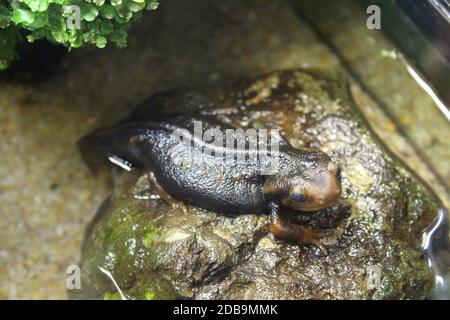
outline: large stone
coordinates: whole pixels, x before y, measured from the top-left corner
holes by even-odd
[[[224,215],[192,207],[187,214],[169,207],[160,199],[144,199],[153,193],[144,174],[116,174],[116,186],[110,199],[105,202],[87,232],[81,263],[83,289],[70,291],[72,298],[121,298],[117,286],[126,298],[147,299],[180,298],[205,299],[370,299],[426,298],[432,288],[432,274],[426,265],[421,244],[423,230],[432,222],[440,205],[433,195],[416,180],[381,144],[368,128],[351,99],[345,79],[340,73],[294,70],[274,72],[254,80],[245,80],[225,88],[164,94],[152,97],[140,107],[137,116],[148,117],[154,113],[191,112],[210,113],[222,121],[246,128],[280,128],[293,146],[319,148],[342,166],[343,198],[348,205],[339,204],[321,212],[297,215],[291,218],[305,225],[328,230],[330,235],[323,240],[327,253],[316,247],[289,243],[276,239],[266,232],[270,217],[262,215]]]

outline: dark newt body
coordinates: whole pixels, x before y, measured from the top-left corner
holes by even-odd
[[[221,213],[276,214],[280,207],[286,206],[301,211],[316,211],[330,206],[340,198],[339,169],[324,152],[296,149],[278,136],[279,152],[272,154],[273,158],[265,158],[268,152],[250,148],[251,141],[246,136],[238,135],[236,139],[244,139],[241,148],[231,148],[225,144],[226,129],[234,129],[207,117],[187,117],[176,116],[155,122],[150,121],[123,123],[113,128],[94,133],[81,141],[81,145],[88,143],[97,152],[106,157],[114,157],[138,167],[152,171],[159,185],[172,197],[195,206]],[[277,161],[274,173],[269,175],[262,171],[264,160]],[[281,237],[276,231],[286,228],[272,228],[273,233]],[[223,140],[218,139],[218,132],[223,132]],[[201,153],[192,153],[195,149]],[[213,138],[211,132],[217,134]],[[201,121],[201,127],[197,121]],[[219,131],[213,131],[216,127]]]

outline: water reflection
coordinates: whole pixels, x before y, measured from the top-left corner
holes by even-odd
[[[424,234],[423,246],[427,261],[434,274],[435,280],[435,285],[429,299],[450,299],[450,250],[449,227],[449,215],[447,209],[439,209],[437,220]]]

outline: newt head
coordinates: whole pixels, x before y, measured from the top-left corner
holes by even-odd
[[[297,168],[291,163],[287,173],[283,174],[283,172],[268,177],[265,182],[263,188],[263,193],[270,199],[284,206],[300,211],[317,211],[329,207],[339,200],[341,195],[341,170],[339,166],[332,161],[329,157],[320,152],[320,157],[313,162],[305,165],[304,161],[302,166]]]

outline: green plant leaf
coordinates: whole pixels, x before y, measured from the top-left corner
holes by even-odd
[[[159,2],[155,0],[31,0],[0,0],[0,69],[6,68],[15,56],[15,44],[25,38],[20,36],[23,29],[27,31],[25,39],[31,42],[44,38],[54,43],[63,45],[70,49],[86,46],[94,46],[101,48],[112,42],[121,48],[126,46],[127,40],[127,34],[132,22],[138,21],[145,10],[153,10],[157,8]],[[69,24],[69,17],[72,21],[77,17],[78,7],[80,23]],[[64,10],[68,5],[75,6],[71,8],[76,10]]]
[[[48,9],[49,4],[53,2],[55,2],[51,0],[23,0],[24,3],[34,12],[42,12]]]
[[[3,29],[9,26],[10,24],[10,11],[6,6],[2,5],[0,5],[0,29]]]
[[[34,21],[35,17],[35,13],[29,10],[22,9],[18,8],[15,8],[13,12],[11,17],[11,21],[12,21],[16,24],[32,24]]]
[[[98,15],[98,9],[94,6],[96,5],[88,4],[84,4],[80,7],[81,13],[81,18],[86,21],[90,22],[94,20]]]

